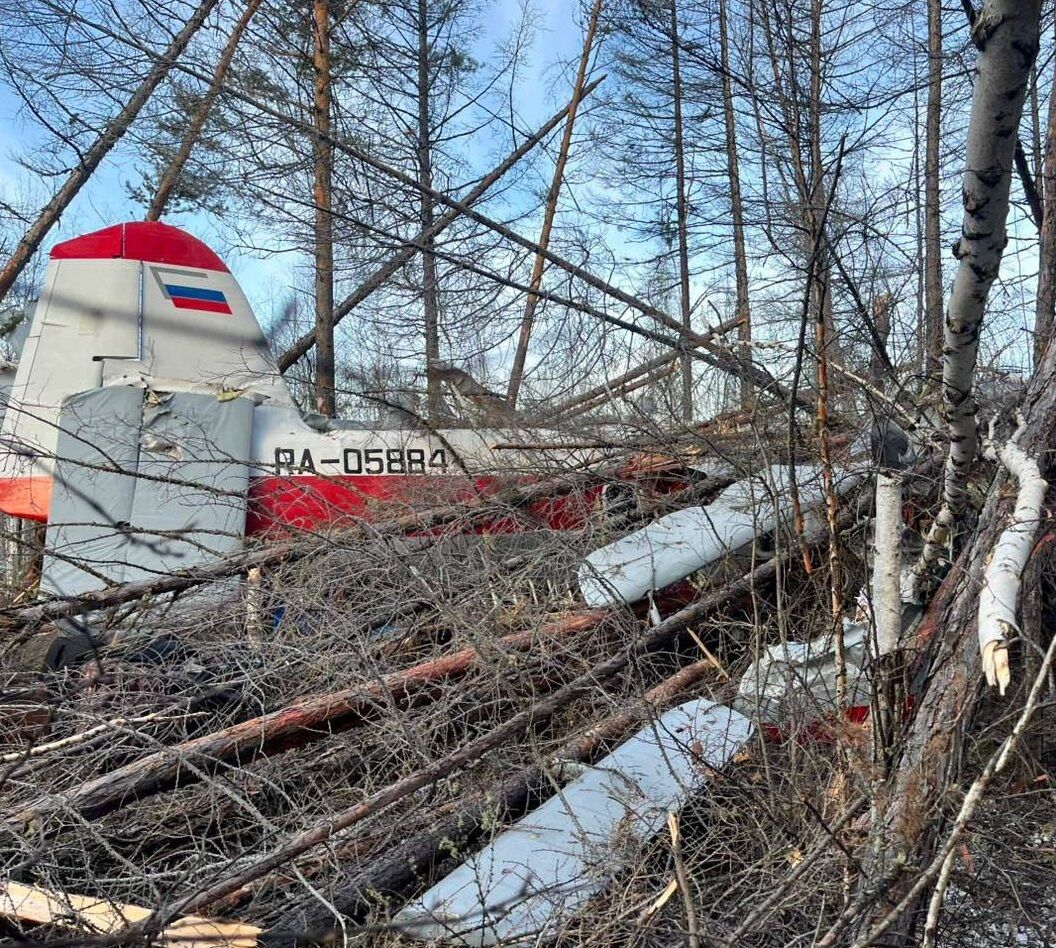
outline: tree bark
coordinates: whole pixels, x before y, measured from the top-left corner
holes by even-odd
[[[942,106],[942,0],[927,0],[928,30],[928,86],[926,109],[924,243],[924,288],[925,308],[922,325],[925,359],[924,368],[927,378],[937,377],[941,366],[943,341],[943,313],[944,299],[942,279],[940,164],[941,114]]]
[[[465,201],[427,186],[416,177],[403,172],[343,138],[331,137],[331,143],[335,148],[392,179],[429,196],[434,201],[477,223],[514,244],[534,253],[541,253],[547,261],[610,297],[646,315],[676,333],[683,344],[690,344],[703,350],[697,354],[702,360],[740,378],[749,378],[756,387],[769,390],[786,399],[800,400],[791,394],[766,370],[752,361],[750,357],[743,357],[729,349],[694,332],[687,334],[680,322],[662,310],[619,288],[549,249],[544,251],[538,244],[476,209]],[[288,115],[261,99],[237,88],[229,88],[231,95],[271,117],[288,125],[310,131],[310,125]],[[102,34],[137,48],[142,48],[114,31],[93,23]],[[600,317],[633,331],[633,324],[605,314]],[[201,79],[206,79],[197,70],[183,66],[181,71]],[[581,311],[595,312],[585,305]],[[651,338],[661,338],[655,334],[651,334]],[[413,245],[419,246],[417,238]]]
[[[1042,176],[1042,218],[1039,242],[1039,271],[1034,332],[1034,352],[1035,364],[1040,363],[1046,347],[1051,339],[1053,324],[1056,317],[1056,76],[1055,74],[1048,104]]]
[[[427,420],[434,425],[438,424],[440,411],[440,381],[435,375],[439,360],[439,296],[436,259],[432,252],[434,219],[432,156],[432,140],[429,105],[431,71],[427,0],[418,0],[417,117],[418,121],[416,154],[418,166],[418,179],[422,187],[419,191],[420,210],[419,219],[422,235],[423,277],[422,294],[425,346],[425,362],[427,386]]]
[[[82,161],[69,176],[59,190],[43,209],[34,223],[23,236],[7,263],[0,272],[0,302],[4,298],[28,262],[62,214],[105,157],[121,139],[150,97],[165,78],[216,5],[219,0],[202,0],[194,13],[164,51],[156,56],[154,63],[146,77],[126,104],[84,155]]]
[[[545,763],[524,768],[506,780],[495,791],[473,799],[429,829],[390,850],[360,869],[354,869],[329,900],[345,920],[363,921],[380,899],[401,898],[423,881],[432,881],[448,860],[451,849],[462,851],[479,836],[484,823],[498,817],[504,824],[513,821],[541,801],[554,786],[549,771],[565,761],[591,761],[605,742],[616,740],[645,719],[649,711],[662,709],[716,668],[707,658],[685,667],[643,695],[642,707],[613,714],[549,754]],[[313,899],[284,913],[283,921],[264,932],[259,944],[273,948],[329,941],[334,914]]]
[[[1014,492],[1010,494],[1011,474],[1001,469],[992,481],[973,541],[946,580],[918,628],[916,647],[925,650],[921,676],[928,684],[918,701],[902,745],[901,759],[883,798],[889,802],[879,824],[881,858],[863,884],[882,878],[889,869],[902,864],[905,868],[888,894],[887,904],[895,903],[914,881],[911,867],[927,867],[941,839],[943,805],[964,764],[963,746],[983,677],[978,635],[979,594],[984,582],[985,569],[1003,529]],[[1029,385],[1023,408],[1025,425],[1018,443],[1028,454],[1050,458],[1048,476],[1052,472],[1051,449],[1056,443],[1056,347],[1050,347]],[[921,909],[919,900],[908,907],[889,944],[909,944]]]
[[[728,14],[726,0],[719,0],[718,8],[721,67],[721,79],[723,99],[727,166],[730,188],[736,296],[735,315],[741,321],[738,336],[748,352],[752,334],[744,224],[744,211],[741,189],[735,115],[730,67]],[[746,409],[751,403],[753,388],[750,380],[741,378],[740,405]]]
[[[1040,0],[990,0],[978,15],[973,31],[979,50],[967,146],[964,182],[965,217],[957,254],[960,261],[945,330],[944,395],[953,443],[946,467],[943,513],[963,512],[965,480],[975,455],[976,433],[970,387],[984,306],[1004,248],[1008,201],[1017,128],[1038,43]],[[874,884],[896,866],[927,866],[938,844],[942,801],[962,766],[962,747],[980,681],[980,658],[976,628],[984,565],[1000,532],[1007,474],[995,476],[962,568],[953,569],[918,632],[935,635],[928,661],[927,689],[920,696],[904,742],[901,760],[885,796],[888,810],[879,816],[880,857],[862,884]],[[1019,443],[1034,456],[1051,444],[1056,430],[1056,348],[1050,348],[1029,386],[1023,409],[1025,426]],[[919,898],[906,907],[891,944],[909,944],[920,907]],[[892,903],[911,888],[911,872],[902,871],[892,889]],[[944,613],[932,615],[941,602],[948,602]]]
[[[316,342],[315,408],[320,414],[330,417],[336,416],[336,396],[334,328],[334,274],[332,194],[333,154],[330,126],[332,94],[330,46],[330,0],[313,0],[313,124],[316,133],[313,138],[314,261],[315,332]]]
[[[673,135],[676,169],[676,198],[679,282],[679,294],[681,325],[685,333],[692,332],[688,238],[688,202],[685,163],[682,104],[683,96],[680,56],[680,33],[677,0],[670,0],[670,36],[672,69],[673,123]],[[683,422],[691,422],[693,415],[693,361],[688,352],[683,352],[681,358],[681,414]]]
[[[882,657],[900,648],[902,604],[900,588],[902,523],[902,478],[900,473],[882,470],[877,473],[876,481],[871,602],[876,641],[876,655]]]
[[[967,501],[967,479],[977,454],[975,406],[972,391],[982,321],[989,292],[996,277],[1007,240],[1006,228],[1016,136],[1029,81],[1029,74],[1038,46],[1038,0],[990,0],[977,15],[971,33],[979,49],[966,149],[966,166],[963,178],[964,219],[955,254],[959,262],[945,326],[943,369],[943,407],[951,443],[944,474],[942,509],[927,534],[924,550],[914,569],[914,581],[918,590],[953,532],[954,525],[963,517]]]
[[[545,207],[543,224],[538,244],[544,249],[548,247],[558,199],[569,154],[574,124],[579,103],[582,98],[594,39],[602,6],[602,0],[595,0],[588,23],[572,95],[567,111],[565,126]],[[523,378],[525,364],[531,336],[545,261],[544,256],[536,253],[530,285],[531,289],[527,299],[508,387],[507,401],[510,408],[515,408]]]
[[[823,221],[828,215],[834,196],[826,195],[823,155],[822,125],[823,119],[823,63],[822,22],[823,0],[811,0],[810,81],[809,115],[810,131],[810,164],[811,174],[806,204],[809,215],[809,231],[812,242],[811,248],[815,269],[812,285],[814,316],[819,346],[816,380],[820,398],[823,387],[827,398],[829,386],[828,378],[822,380],[822,373],[827,374],[827,361],[831,353],[840,356],[840,342],[836,330],[833,307],[830,255]]]
[[[697,602],[676,612],[648,632],[631,641],[621,652],[595,665],[583,674],[522,710],[495,727],[436,761],[375,792],[357,804],[288,839],[269,853],[236,869],[227,876],[172,903],[153,924],[163,924],[172,917],[202,910],[222,898],[388,807],[476,762],[495,749],[542,725],[557,713],[629,667],[634,660],[667,645],[675,634],[739,597],[750,594],[754,588],[775,576],[780,557],[776,557],[724,588],[708,593]]]
[[[145,217],[146,221],[158,221],[165,212],[173,191],[178,184],[185,166],[199,138],[214,104],[225,81],[228,70],[244,33],[262,0],[248,0],[245,10],[233,29],[217,63],[210,85],[199,103],[187,128],[177,151],[159,182],[154,196]]]

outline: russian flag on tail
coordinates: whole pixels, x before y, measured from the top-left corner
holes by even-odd
[[[174,284],[163,283],[165,293],[176,308],[202,311],[220,314],[231,315],[232,311],[223,292],[218,290]]]

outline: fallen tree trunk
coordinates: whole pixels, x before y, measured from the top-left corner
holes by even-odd
[[[8,880],[0,883],[0,916],[37,925],[52,925],[74,929],[97,938],[123,929],[150,916],[152,911],[144,907],[95,897],[32,887]],[[224,922],[192,917],[178,919],[158,934],[155,944],[183,948],[256,948],[261,930],[255,926],[237,922]]]
[[[1002,530],[1016,492],[1010,492],[1012,477],[1002,469],[994,477],[971,544],[956,563],[924,616],[917,638],[918,647],[926,647],[926,685],[904,739],[901,762],[884,797],[890,802],[878,828],[881,858],[869,876],[875,881],[900,864],[907,868],[901,874],[902,883],[894,888],[890,901],[899,902],[900,892],[908,891],[914,879],[910,867],[928,865],[941,839],[942,807],[963,766],[963,749],[983,677],[977,630],[979,600],[986,564]],[[1025,424],[1018,444],[1031,455],[1047,458],[1050,475],[1052,468],[1051,449],[1056,442],[1056,346],[1051,346],[1030,384],[1023,408]],[[907,906],[892,938],[909,938],[918,919],[926,892]]]
[[[778,556],[751,571],[740,579],[680,610],[628,645],[623,651],[595,665],[582,675],[514,715],[496,727],[429,765],[373,793],[357,804],[288,839],[269,853],[235,869],[227,876],[176,901],[151,921],[149,930],[163,925],[173,917],[206,908],[370,817],[476,762],[498,747],[543,724],[554,715],[626,669],[639,657],[666,646],[676,634],[731,602],[750,593],[757,586],[773,579],[784,557]]]
[[[259,568],[273,567],[330,551],[354,534],[351,528],[329,541],[291,541],[259,549],[245,550],[202,566],[173,572],[81,594],[75,597],[50,599],[33,605],[0,609],[0,616],[15,626],[32,628],[41,624],[75,617],[129,603],[145,597],[155,597],[212,583]],[[678,470],[683,462],[669,454],[651,454],[579,469],[534,482],[513,484],[491,493],[482,493],[470,500],[417,510],[383,521],[365,525],[372,537],[433,530],[456,523],[465,528],[537,502],[566,495],[610,479],[621,480]]]
[[[363,869],[355,872],[329,899],[329,905],[338,910],[344,920],[363,921],[380,901],[403,896],[419,883],[435,879],[439,867],[448,861],[452,849],[459,852],[479,835],[483,822],[495,818],[507,823],[525,813],[551,789],[554,783],[547,772],[566,761],[586,761],[592,759],[603,744],[617,739],[642,722],[650,711],[661,709],[716,669],[711,659],[702,659],[687,666],[645,693],[641,707],[611,715],[547,755],[545,762],[524,768],[502,783],[498,789],[465,804],[426,831],[392,849]],[[286,912],[281,922],[266,931],[261,943],[276,946],[329,940],[333,935],[334,913],[313,898]],[[248,891],[224,902],[223,913],[236,906]]]
[[[147,596],[153,597],[219,581],[255,568],[266,568],[335,550],[335,542],[316,541],[312,542],[287,542],[260,549],[246,550],[202,566],[173,572],[81,594],[75,597],[49,600],[29,606],[3,609],[0,613],[18,626],[35,626],[41,623],[69,618],[122,605]],[[625,464],[611,464],[593,470],[573,471],[560,476],[525,484],[517,484],[463,502],[417,510],[382,522],[369,524],[370,536],[397,534],[413,530],[427,531],[460,521],[470,524],[482,518],[501,516],[506,508],[519,508],[545,499],[566,495],[584,487],[593,479],[619,476]],[[348,539],[351,529],[334,540]]]
[[[235,53],[245,31],[260,5],[261,0],[249,0],[242,15],[235,25],[217,62],[211,83],[196,108],[181,140],[179,147],[158,183],[155,193],[145,217],[145,221],[158,221],[164,213],[171,197],[181,178],[184,169],[203,130],[226,77]]]
[[[55,796],[44,797],[5,817],[7,825],[17,827],[32,821],[40,823],[43,832],[49,831],[43,820],[74,810],[85,819],[96,819],[133,802],[176,788],[196,783],[225,764],[242,766],[261,755],[279,753],[309,744],[372,719],[391,706],[405,707],[430,687],[466,675],[476,664],[481,655],[476,648],[468,648],[390,675],[379,684],[306,697],[283,708],[154,753]],[[532,630],[507,636],[494,643],[494,653],[500,655],[507,651],[527,651],[543,640],[563,637],[598,626],[610,613],[606,609],[580,612],[547,626],[540,634]]]
[[[1008,473],[996,474],[970,544],[941,589],[927,616],[925,629],[935,633],[926,657],[926,684],[904,738],[901,757],[883,796],[887,808],[878,811],[874,823],[876,860],[862,879],[861,893],[888,897],[880,911],[894,944],[911,943],[927,888],[914,892],[914,866],[925,872],[940,844],[944,820],[943,805],[963,766],[964,740],[973,715],[981,681],[981,663],[976,626],[985,563],[1001,531],[1007,505]],[[1036,0],[990,0],[973,22],[973,37],[980,50],[968,142],[964,190],[964,233],[958,245],[961,261],[946,327],[947,349],[944,362],[944,394],[952,442],[946,470],[942,510],[915,571],[919,584],[953,524],[955,512],[964,509],[966,480],[975,455],[976,436],[971,385],[983,308],[1003,250],[1015,134],[1038,41],[1040,5]],[[1050,346],[1029,385],[1023,407],[1024,424],[1019,443],[1031,456],[1040,456],[1051,446],[1056,429],[1056,348]],[[867,937],[876,914],[863,910],[855,921],[844,918],[825,937],[832,944],[839,925],[855,924],[860,935]],[[898,905],[897,919],[887,918],[889,905]]]
[[[334,148],[448,208],[458,216],[471,220],[527,251],[542,256],[548,263],[585,282],[600,292],[646,315],[675,333],[679,345],[720,370],[744,379],[789,401],[806,406],[810,401],[797,393],[791,393],[764,367],[726,346],[713,342],[690,330],[661,309],[617,287],[593,273],[529,239],[475,209],[470,204],[424,184],[416,178],[386,163],[348,140],[330,135],[328,140]],[[224,84],[228,94],[280,122],[310,134],[315,132],[308,123],[288,114],[244,90]],[[157,55],[137,40],[81,15],[70,13],[71,18],[106,36],[149,55]],[[191,66],[179,65],[180,71],[207,83],[210,78]],[[416,251],[421,244],[417,239],[410,242]],[[280,367],[292,353],[292,348],[281,361]]]
[[[544,250],[548,248],[559,195],[570,150],[573,130],[577,111],[585,81],[602,6],[602,0],[594,0],[585,35],[567,118],[545,206],[543,223],[539,241],[540,247]],[[523,377],[545,261],[541,255],[537,253],[533,267],[530,286],[532,290],[527,299],[509,380],[506,398],[509,408],[515,408]]]

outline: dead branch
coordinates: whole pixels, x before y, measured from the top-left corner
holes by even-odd
[[[261,755],[279,753],[309,744],[377,717],[382,711],[423,699],[429,686],[460,677],[470,671],[481,656],[476,648],[466,648],[447,656],[422,663],[406,671],[391,674],[377,685],[309,696],[270,713],[157,752],[71,789],[62,795],[43,797],[5,818],[11,827],[40,821],[73,809],[87,819],[96,819],[134,801],[197,782],[229,762],[241,766]],[[543,641],[574,634],[597,626],[610,614],[602,609],[569,615],[537,631],[531,630],[503,637],[494,643],[495,653],[528,651]]]

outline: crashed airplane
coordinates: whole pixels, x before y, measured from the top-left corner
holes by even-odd
[[[462,427],[432,430],[421,425],[383,428],[300,414],[282,377],[275,371],[265,338],[241,287],[220,258],[204,243],[174,226],[132,221],[55,245],[4,414],[0,463],[0,512],[49,524],[43,591],[64,595],[199,563],[231,551],[247,536],[316,530],[355,519],[372,519],[389,504],[414,501],[452,502],[489,493],[546,465],[546,459],[517,449],[516,431]],[[582,522],[582,496],[543,501],[530,510],[545,526],[562,529]],[[545,442],[550,432],[535,430],[532,441]]]

